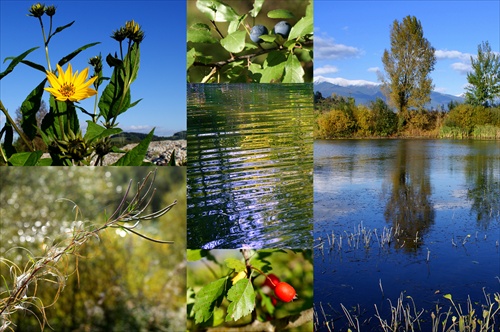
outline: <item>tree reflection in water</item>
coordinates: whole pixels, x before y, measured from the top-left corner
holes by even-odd
[[[401,140],[398,145],[393,170],[387,181],[390,187],[390,191],[386,206],[384,215],[387,222],[391,222],[395,228],[398,224],[401,230],[400,243],[405,242],[403,247],[410,251],[418,249],[422,242],[418,239],[427,233],[430,226],[434,223],[435,213],[430,198],[432,192],[429,174],[429,163],[426,154],[426,145],[422,144],[415,146],[415,144],[409,144],[406,140]]]

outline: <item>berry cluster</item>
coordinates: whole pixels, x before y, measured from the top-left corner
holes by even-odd
[[[268,34],[268,30],[265,26],[261,25],[256,25],[251,29],[250,34],[250,38],[253,42],[258,43],[264,42],[263,41],[260,37],[263,35]],[[273,30],[275,34],[280,35],[284,38],[287,39],[291,29],[291,25],[288,22],[284,21],[280,21],[275,25]]]

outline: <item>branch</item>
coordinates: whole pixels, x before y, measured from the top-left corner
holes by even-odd
[[[261,49],[257,52],[249,54],[243,55],[242,55],[225,60],[213,63],[208,63],[198,62],[196,61],[192,64],[195,66],[214,67],[221,68],[226,65],[233,62],[241,60],[245,60],[265,54],[269,53],[276,50],[280,49],[281,47],[280,48],[262,49]],[[313,40],[309,40],[302,43],[301,42],[302,47],[305,46],[312,46],[313,44]]]
[[[249,324],[241,326],[233,327],[218,327],[208,328],[206,332],[257,332],[261,331],[268,332],[280,331],[293,328],[298,327],[304,324],[313,320],[313,309],[312,308],[305,310],[298,314],[285,317],[271,321],[263,322],[256,320]]]

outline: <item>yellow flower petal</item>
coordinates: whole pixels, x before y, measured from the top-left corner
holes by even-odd
[[[69,100],[75,102],[97,94],[97,91],[88,87],[98,78],[94,77],[85,82],[88,75],[88,68],[86,68],[79,74],[77,70],[73,75],[73,70],[71,64],[68,64],[68,68],[64,71],[61,66],[57,63],[57,70],[59,74],[58,78],[54,73],[47,72],[47,78],[51,86],[44,89],[52,94],[56,99],[62,101]]]

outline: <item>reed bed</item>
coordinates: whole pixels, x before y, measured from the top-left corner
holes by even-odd
[[[480,311],[475,307],[469,296],[464,306],[453,301],[451,294],[446,294],[442,297],[447,300],[448,306],[446,310],[446,304],[437,304],[433,310],[417,309],[412,297],[405,295],[403,291],[394,303],[388,298],[391,312],[390,316],[384,317],[379,313],[378,307],[374,303],[375,315],[370,317],[365,317],[367,312],[358,306],[350,311],[341,302],[339,305],[341,310],[334,309],[331,304],[327,304],[331,310],[325,310],[323,303],[315,304],[314,331],[365,331],[369,325],[372,329],[375,324],[380,330],[386,332],[409,331],[452,332],[483,332],[500,331],[500,293],[488,294],[483,287],[484,303],[479,305]]]

